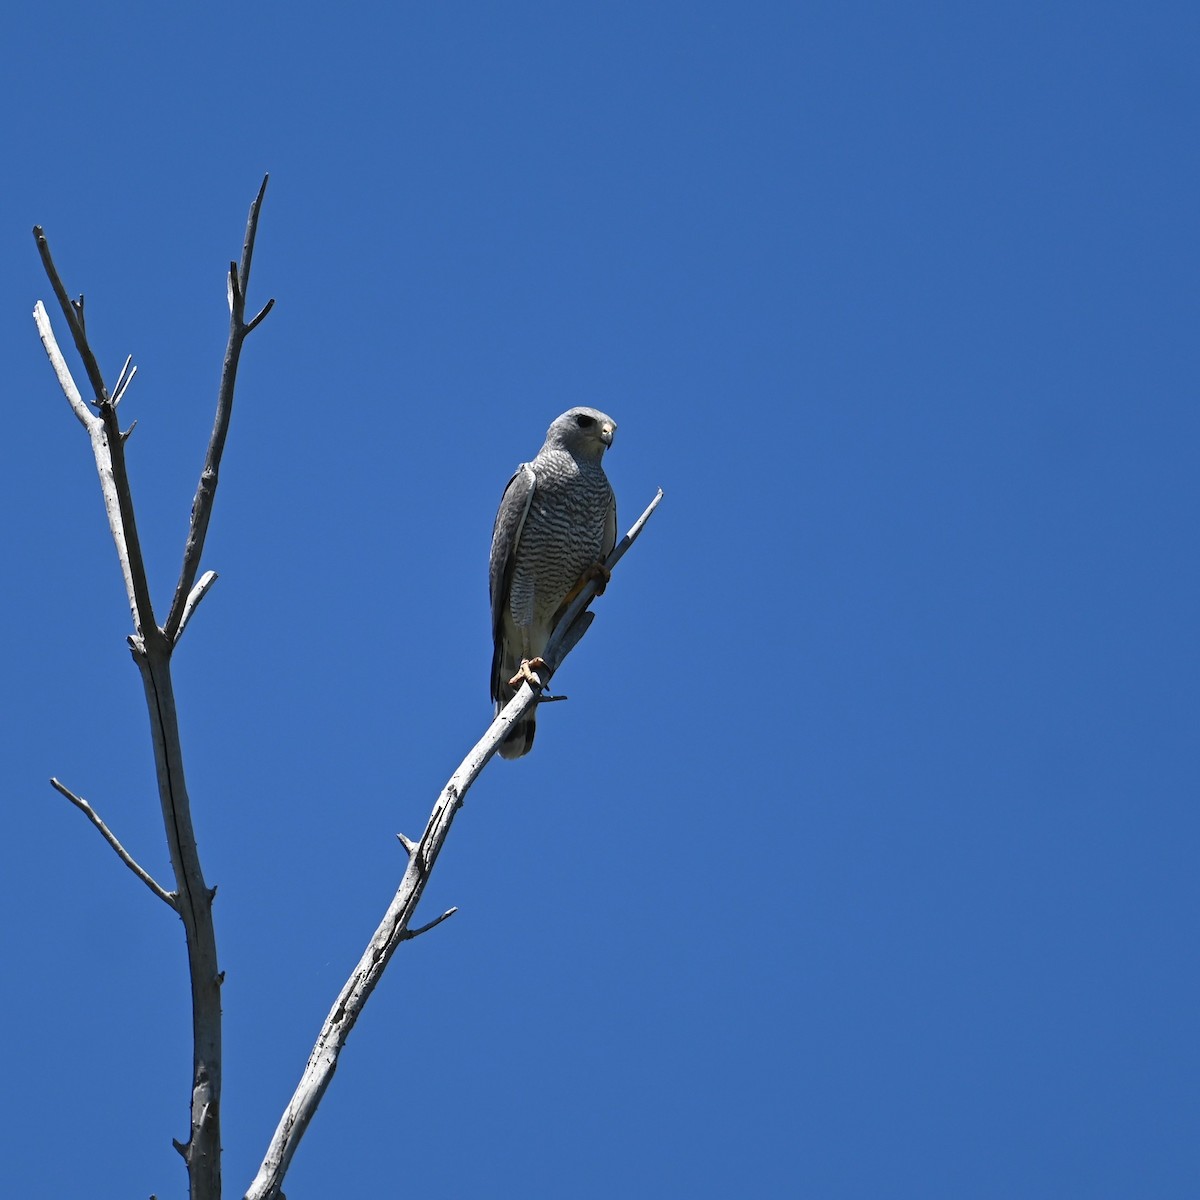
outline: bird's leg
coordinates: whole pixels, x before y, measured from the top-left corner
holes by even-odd
[[[546,668],[547,664],[543,658],[537,656],[532,658],[523,658],[520,667],[517,672],[508,682],[510,687],[519,687],[522,683],[527,682],[533,687],[539,689],[544,686],[541,680],[535,672]]]
[[[607,568],[602,560],[598,560],[585,570],[577,583],[566,596],[559,610],[560,614],[574,600],[587,584],[596,581],[596,595],[602,595],[611,577],[611,571]]]
[[[517,628],[521,633],[521,666],[517,668],[517,673],[509,681],[510,688],[520,688],[521,684],[526,683],[540,691],[544,685],[534,672],[545,670],[546,660],[533,653],[533,631],[529,625],[518,624]]]
[[[602,595],[611,577],[611,572],[602,560],[598,560],[585,571],[583,579],[584,584],[596,581],[596,595]]]

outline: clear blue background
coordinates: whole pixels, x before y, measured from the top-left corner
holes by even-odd
[[[142,863],[169,884],[139,680],[124,645],[129,617],[86,443],[47,366],[28,313],[48,291],[28,229],[42,223],[111,380],[130,351],[141,369],[124,406],[141,528],[160,614],[166,613],[208,431],[226,331],[224,275],[263,171],[271,171],[250,300],[278,305],[248,345],[205,565],[221,573],[175,659],[191,791],[226,974],[225,1177],[230,1198],[247,1186],[329,1006],[382,913],[404,866],[395,831],[419,835],[438,789],[489,721],[486,553],[503,483],[567,406],[595,404],[620,423],[608,464],[626,526],[662,485],[667,496],[556,684],[572,701],[545,711],[532,757],[489,767],[460,816],[421,913],[461,912],[399,953],[366,1011],[286,1183],[288,1197],[1190,1197],[1198,1194],[1198,566],[1197,9],[1187,3],[842,3],[239,5],[12,5],[0,24],[5,181],[0,193],[0,343],[9,375],[3,471],[6,660],[3,1022],[9,1032],[1,1151],[4,1195],[102,1199],[186,1194],[171,1136],[186,1137],[191,1050],[182,930],[46,782],[52,773],[92,801]]]

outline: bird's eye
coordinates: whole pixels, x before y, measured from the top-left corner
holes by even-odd
[[[575,418],[576,426],[582,429],[586,429],[595,425],[595,418],[584,414],[578,414]]]

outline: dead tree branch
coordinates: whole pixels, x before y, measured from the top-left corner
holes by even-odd
[[[83,298],[72,302],[54,264],[42,228],[35,227],[34,234],[42,261],[94,391],[90,406],[83,399],[55,339],[46,310],[39,300],[33,313],[46,352],[68,402],[89,434],[110,527],[125,581],[134,627],[129,645],[143,681],[153,745],[162,818],[176,884],[175,894],[167,893],[137,866],[86,803],[56,784],[60,791],[86,812],[130,868],[177,911],[185,928],[192,998],[193,1060],[189,1140],[175,1143],[188,1165],[190,1200],[219,1200],[221,1192],[220,1109],[222,1075],[220,982],[212,909],[214,890],[206,884],[199,859],[183,765],[183,753],[173,691],[171,655],[182,628],[216,576],[210,571],[196,582],[231,411],[237,365],[244,339],[269,311],[272,301],[250,322],[245,321],[245,299],[265,180],[250,210],[240,264],[230,265],[231,327],[218,395],[217,415],[192,514],[182,571],[166,627],[159,627],[155,619],[137,530],[125,451],[116,408],[135,374],[128,358],[110,396],[85,331]]]
[[[246,298],[260,210],[269,177],[265,176],[259,191],[250,209],[240,265],[231,261],[228,279],[228,299],[230,311],[230,327],[219,387],[214,424],[204,464],[193,502],[190,525],[179,579],[164,630],[168,642],[175,643],[182,632],[201,558],[218,482],[220,465],[231,418],[236,378],[242,347],[247,336],[263,320],[274,304],[273,297],[249,323],[245,319]],[[191,607],[203,596],[200,592]]]
[[[152,619],[144,568],[131,517],[127,525],[125,511],[133,512],[128,495],[128,480],[119,481],[108,426],[102,416],[92,413],[74,381],[56,340],[44,305],[38,300],[33,315],[42,342],[55,373],[73,411],[89,435],[109,524],[125,583],[133,623],[139,637],[143,629],[143,614]],[[70,322],[74,317],[74,307],[64,294],[64,311]],[[99,407],[113,408],[105,392],[103,400],[92,401]],[[34,229],[40,247],[45,245],[45,238],[40,228]],[[47,246],[42,259],[54,270]],[[56,292],[62,287],[56,273],[52,276]],[[124,458],[122,453],[118,458],[123,471]],[[115,410],[112,423],[115,428]],[[120,445],[119,435],[115,440]]]
[[[419,843],[399,835],[408,856],[407,869],[384,917],[334,1004],[317,1039],[301,1079],[282,1116],[256,1177],[243,1200],[278,1200],[283,1179],[300,1142],[334,1074],[342,1048],[398,945],[444,920],[448,913],[419,929],[409,931],[409,924],[465,795],[499,747],[509,729],[540,697],[528,682],[496,717],[439,794]],[[589,626],[593,614],[584,611],[595,594],[595,583],[589,583],[559,621],[547,651],[543,687]],[[643,514],[605,561],[610,571],[635,541],[662,498],[661,488]]]
[[[240,262],[230,264],[228,279],[230,323],[213,428],[193,503],[181,570],[166,622],[161,627],[155,619],[137,528],[124,447],[133,426],[121,432],[116,408],[137,372],[127,358],[110,394],[86,335],[83,297],[71,300],[55,266],[42,228],[33,230],[41,258],[91,385],[92,399],[84,400],[58,345],[45,308],[39,300],[33,313],[43,345],[71,409],[89,434],[110,528],[126,587],[134,631],[128,642],[143,681],[154,749],[160,805],[177,890],[167,893],[129,854],[87,802],[54,779],[53,786],[85,814],[127,866],[182,919],[187,943],[193,1019],[193,1078],[189,1140],[175,1143],[188,1167],[190,1200],[219,1200],[221,1193],[220,1114],[222,1075],[220,982],[212,909],[215,890],[206,884],[199,859],[186,782],[171,670],[171,656],[193,612],[216,579],[215,571],[198,576],[231,417],[235,382],[243,344],[272,308],[273,299],[247,321],[246,298],[265,181],[250,208]],[[588,607],[597,590],[590,582],[563,615],[543,657],[548,665],[539,684],[524,684],[463,761],[440,794],[418,843],[399,835],[409,858],[404,876],[376,932],[328,1015],[298,1086],[283,1115],[246,1200],[280,1200],[282,1179],[335,1071],[342,1048],[398,945],[432,929],[454,913],[453,908],[416,929],[410,925],[426,884],[466,794],[517,720],[543,698],[546,684],[594,620]],[[610,572],[636,539],[662,498],[661,490],[606,561]]]
[[[176,898],[164,889],[133,859],[92,806],[83,798],[77,795],[55,778],[51,778],[50,784],[76,807],[85,814],[129,869],[157,896],[175,911]]]

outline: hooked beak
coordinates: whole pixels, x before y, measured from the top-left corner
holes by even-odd
[[[601,424],[600,433],[600,439],[606,447],[612,444],[614,434],[617,427],[613,422],[605,422]]]

